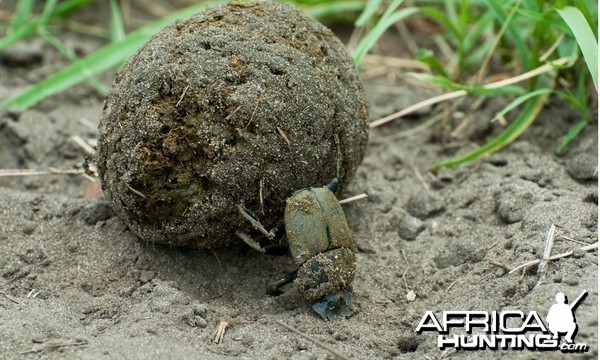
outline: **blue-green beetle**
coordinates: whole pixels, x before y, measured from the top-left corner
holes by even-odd
[[[339,182],[337,177],[324,187],[303,189],[296,192],[287,200],[283,222],[278,223],[271,231],[267,231],[247,210],[240,206],[240,213],[259,231],[269,240],[276,240],[285,234],[287,238],[288,251],[299,269],[269,284],[267,292],[273,295],[278,294],[281,287],[289,283],[293,282],[300,293],[309,301],[316,301],[312,308],[323,317],[330,320],[351,315],[352,305],[351,284],[354,278],[356,266],[355,245],[350,232],[345,215],[334,193],[338,189]],[[261,245],[244,232],[239,231],[235,234],[250,246],[264,253],[277,253]]]

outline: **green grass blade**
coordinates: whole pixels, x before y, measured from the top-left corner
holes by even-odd
[[[215,1],[208,3],[196,4],[179,11],[175,12],[142,27],[130,33],[122,40],[108,45],[81,59],[76,61],[44,80],[32,86],[14,97],[0,103],[0,109],[14,108],[24,109],[34,105],[47,97],[55,94],[82,82],[119,64],[131,56],[155,33],[168,24],[178,19],[190,17],[208,6],[223,2],[224,1]]]
[[[38,27],[44,27],[50,19],[54,13],[55,7],[58,0],[47,0],[44,6],[44,8],[38,20]]]
[[[0,40],[0,52],[13,44],[34,33],[41,24],[40,19],[38,18],[25,23],[24,23],[19,27]],[[58,4],[50,16],[50,19],[57,17],[63,16],[95,0],[67,0]]]
[[[399,10],[388,16],[381,18],[378,22],[358,44],[354,52],[353,57],[355,64],[359,64],[367,53],[373,47],[388,28],[397,22],[407,17],[419,12],[419,9],[414,7],[410,7]]]
[[[110,10],[111,16],[110,29],[111,39],[113,42],[121,40],[125,38],[125,29],[123,24],[121,11],[117,0],[110,0]]]
[[[581,119],[574,125],[570,128],[568,132],[563,138],[557,149],[557,152],[561,152],[588,124],[587,120],[583,119]]]
[[[541,95],[553,93],[553,89],[543,88],[528,93],[521,96],[514,100],[508,105],[496,114],[496,116],[490,121],[495,122],[505,115],[530,99]]]
[[[434,173],[445,167],[450,168],[479,158],[483,156],[497,151],[508,145],[524,132],[535,119],[546,103],[550,95],[546,94],[538,97],[529,102],[517,118],[500,135],[481,147],[473,151],[454,159],[438,163],[431,167],[431,171]]]
[[[335,15],[339,15],[348,12],[359,12],[363,10],[365,6],[364,2],[359,0],[354,1],[327,2],[311,5],[305,5],[297,4],[303,11],[305,13],[312,17],[319,19],[327,18]],[[284,1],[286,2],[295,3],[292,1]]]
[[[15,31],[24,24],[25,24],[29,17],[31,16],[35,0],[21,0],[17,2],[16,7],[10,26],[10,33]]]
[[[528,69],[530,65],[531,56],[537,57],[537,54],[530,54],[530,51],[526,44],[515,23],[511,22],[507,28],[507,33],[509,36],[511,41],[515,44],[519,58],[524,67]],[[501,26],[506,22],[508,15],[503,7],[503,2],[495,0],[488,0],[487,3],[490,9],[494,12],[496,19]]]
[[[432,18],[437,21],[448,29],[456,39],[462,38],[459,30],[456,26],[456,24],[449,20],[448,16],[444,13],[434,8],[428,7],[423,7],[419,9],[421,9],[422,13]]]
[[[356,28],[357,27],[364,26],[376,13],[382,1],[383,0],[373,0],[371,1],[367,1],[364,8],[363,12],[360,15],[356,20],[354,24]]]
[[[566,7],[562,9],[557,9],[557,11],[572,31],[582,53],[593,80],[596,90],[598,90],[598,42],[595,37],[593,32],[582,13],[577,9],[573,7]]]

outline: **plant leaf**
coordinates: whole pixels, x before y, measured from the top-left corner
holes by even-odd
[[[453,167],[463,163],[470,162],[483,156],[497,151],[508,145],[524,132],[535,119],[546,103],[550,95],[546,94],[540,96],[529,102],[516,119],[498,136],[486,144],[475,150],[451,160],[438,163],[432,166],[431,171],[435,173],[444,167]]]
[[[512,101],[512,102],[496,114],[496,116],[490,121],[494,122],[496,121],[520,105],[532,98],[540,95],[552,93],[553,89],[543,88],[525,94]]]
[[[567,24],[571,30],[580,48],[588,68],[592,77],[593,82],[597,91],[598,91],[598,42],[595,37],[593,32],[582,13],[576,8],[569,6],[562,9],[558,9],[556,10]]]
[[[557,152],[561,152],[579,133],[586,127],[588,123],[585,119],[581,119],[569,129],[568,133],[564,136],[559,145],[557,149]]]
[[[409,7],[397,11],[388,16],[384,15],[368,33],[358,44],[353,55],[354,62],[358,65],[371,48],[375,45],[388,28],[397,22],[407,17],[419,12],[419,9],[415,7]]]
[[[24,109],[34,105],[49,96],[53,95],[118,65],[131,56],[155,33],[168,24],[178,19],[190,17],[208,6],[223,2],[224,1],[214,1],[206,3],[196,4],[173,13],[133,31],[120,41],[114,42],[101,48],[93,53],[72,63],[46,79],[28,88],[21,93],[0,103],[0,108],[13,108]]]

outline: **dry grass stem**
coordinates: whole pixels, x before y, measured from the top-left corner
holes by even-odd
[[[225,120],[229,120],[240,110],[241,106],[240,104],[239,106],[238,106],[229,114],[227,116],[225,119]]]
[[[507,272],[510,271],[510,268],[507,266],[501,263],[497,262],[493,260],[488,260],[488,264],[494,266],[501,268]]]
[[[291,150],[291,146],[292,144],[291,142],[285,133],[280,129],[282,128],[276,127],[276,130],[277,132],[282,138],[287,145],[290,150]]]
[[[123,183],[129,190],[145,199],[147,199],[147,196],[141,192],[133,188],[123,180]]]
[[[551,224],[545,239],[544,245],[544,249],[542,258],[540,261],[537,271],[542,272],[545,270],[548,259],[550,257],[554,243],[555,234],[556,228],[556,224]]]
[[[275,322],[298,335],[320,347],[328,352],[337,358],[342,359],[346,359],[348,358],[330,347],[324,344],[318,340],[308,335],[303,333],[296,329],[280,321],[276,320]]]
[[[517,267],[509,271],[509,274],[517,271],[521,269],[525,269],[531,266],[535,266],[541,262],[541,260],[537,259],[528,262]],[[575,250],[573,250],[567,252],[549,257],[547,260],[552,261],[567,257],[572,256]],[[587,252],[592,251],[598,249],[598,242],[579,248],[579,250]]]
[[[83,174],[85,170],[81,169],[59,169],[51,168],[47,170],[23,169],[0,169],[0,177],[21,176],[33,176],[48,175],[71,174]]]
[[[79,136],[75,135],[72,135],[69,139],[79,146],[81,148],[89,155],[94,155],[95,151],[94,147],[84,140]]]
[[[363,194],[356,195],[349,198],[343,199],[344,200],[339,200],[339,204],[346,204],[351,202],[368,198],[368,195],[365,193],[361,193]]]
[[[216,326],[211,335],[212,340],[216,343],[221,343],[224,337],[224,334],[226,329],[229,324],[227,321],[221,320],[217,326]]]
[[[0,295],[2,295],[8,299],[8,300],[12,301],[17,304],[20,305],[22,305],[24,302],[17,298],[13,296],[2,291],[0,291]]]
[[[422,175],[419,170],[415,167],[413,167],[413,171],[415,175],[417,182],[426,190],[431,190],[431,188]]]
[[[35,348],[22,352],[20,353],[23,354],[38,353],[40,352],[56,350],[65,347],[80,346],[84,346],[88,344],[89,343],[85,340],[79,340],[81,341],[69,342],[61,342],[55,343],[57,342],[48,343],[43,346]]]
[[[468,94],[466,90],[459,90],[430,98],[387,116],[374,121],[369,124],[369,128],[374,128],[421,109],[441,102],[450,100],[464,96]],[[485,89],[495,89],[514,84],[553,70],[554,66],[558,66],[566,64],[568,60],[567,58],[562,58],[555,61],[551,64],[546,64],[530,71],[514,77],[481,86]]]
[[[185,96],[190,85],[188,84],[184,89],[181,96],[180,97],[178,101],[175,106],[175,107],[179,107],[179,106],[181,103],[184,97]]]

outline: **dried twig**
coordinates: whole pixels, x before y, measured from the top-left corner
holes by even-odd
[[[525,268],[539,264],[541,262],[540,258],[535,260],[532,260],[513,269],[509,271],[509,274]],[[567,257],[572,256],[575,250],[572,250],[567,252],[557,255],[552,256],[547,258],[548,261],[552,261]],[[579,250],[584,251],[592,251],[598,249],[598,242],[579,248]]]
[[[84,140],[79,136],[75,135],[72,135],[69,139],[79,146],[81,148],[88,154],[90,155],[94,155],[95,153],[95,149],[89,143]]]
[[[0,291],[0,295],[2,295],[8,299],[19,305],[21,305],[24,303],[21,300],[13,296],[2,291]]]
[[[241,106],[242,105],[240,105],[236,107],[231,113],[226,116],[225,120],[229,120],[240,110]]]
[[[33,176],[48,175],[71,174],[83,174],[85,170],[81,169],[59,169],[51,168],[47,170],[25,169],[0,169],[0,177],[19,176]]]
[[[85,340],[78,340],[80,341],[70,342],[63,342],[55,343],[57,342],[48,343],[43,346],[35,348],[34,348],[20,353],[22,354],[37,353],[47,351],[56,350],[64,347],[79,346],[84,346],[88,344],[89,343]]]
[[[289,325],[286,324],[280,321],[276,320],[275,322],[300,336],[327,351],[334,356],[340,359],[347,359],[347,357],[328,346],[316,339],[308,335],[303,333]]]
[[[363,194],[356,195],[345,199],[339,200],[339,204],[346,204],[355,201],[364,199],[368,197],[369,196],[365,193],[361,193]]]
[[[417,180],[418,183],[426,190],[431,190],[431,188],[422,175],[418,169],[419,168],[413,167],[413,171]]]
[[[544,246],[544,251],[537,270],[538,272],[542,272],[545,270],[548,259],[550,257],[554,243],[554,240],[556,228],[556,224],[551,224],[545,239]]]
[[[488,264],[494,266],[501,268],[507,272],[508,271],[510,271],[510,268],[507,266],[501,263],[497,262],[493,260],[488,260]]]
[[[276,130],[280,136],[281,136],[284,141],[288,146],[288,147],[291,151],[291,142],[285,133],[280,129],[282,128],[276,127]]]
[[[212,340],[216,343],[221,343],[224,337],[224,334],[226,329],[229,324],[226,320],[221,320],[217,326],[216,326],[211,335]]]
[[[369,128],[374,128],[421,109],[444,101],[450,100],[464,96],[468,94],[468,92],[464,90],[459,90],[430,98],[397,112],[374,121],[369,124]],[[495,89],[514,84],[537,76],[552,70],[559,65],[564,65],[568,60],[568,58],[561,58],[550,64],[545,64],[537,68],[523,74],[507,79],[485,85],[481,88],[488,89]]]
[[[175,106],[175,107],[179,107],[179,106],[181,103],[184,97],[185,96],[190,85],[189,84],[184,88],[183,92]]]
[[[122,180],[123,184],[131,191],[136,194],[145,199],[147,199],[147,196],[138,190],[137,190],[133,188],[128,184],[127,184],[125,180]]]

